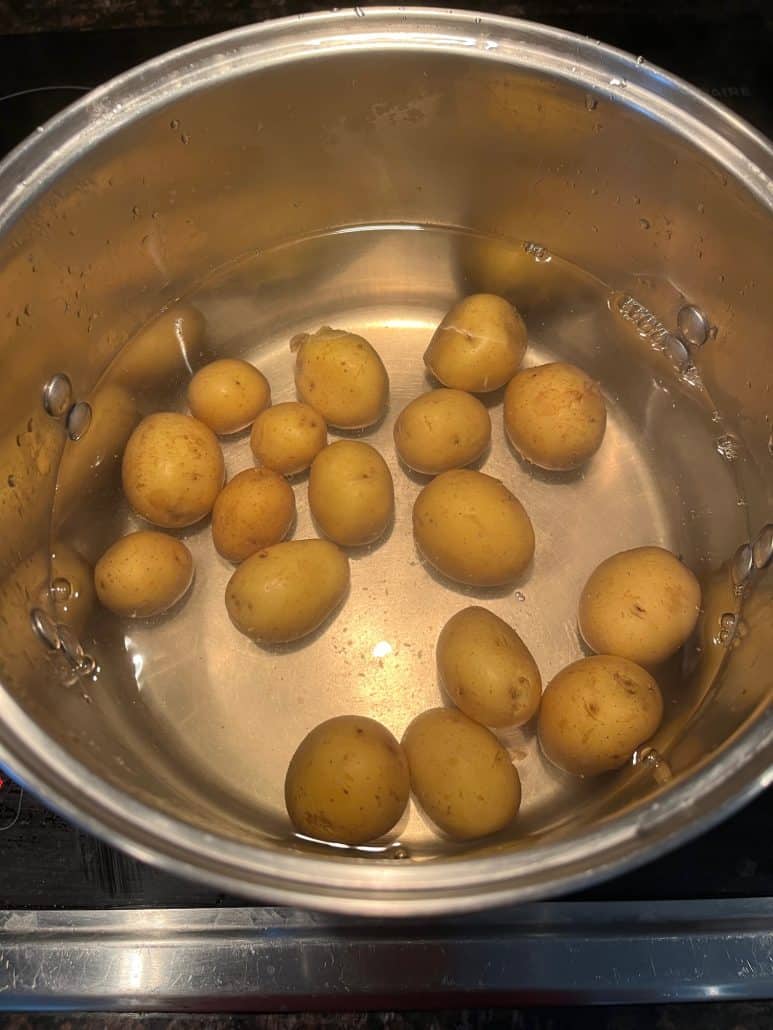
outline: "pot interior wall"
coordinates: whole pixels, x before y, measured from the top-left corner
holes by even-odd
[[[726,561],[767,520],[771,482],[770,211],[726,166],[726,145],[712,158],[669,122],[640,113],[635,89],[605,88],[481,55],[340,52],[210,80],[206,88],[170,90],[150,113],[117,112],[94,101],[85,114],[92,134],[64,165],[23,186],[29,199],[0,236],[0,310],[5,316],[0,446],[4,473],[0,488],[0,658],[5,689],[52,739],[94,773],[149,804],[217,834],[283,848],[290,843],[280,795],[285,764],[297,740],[319,719],[346,710],[381,717],[399,734],[411,715],[439,702],[432,648],[444,614],[471,602],[437,584],[415,560],[409,533],[410,502],[420,486],[394,465],[399,504],[396,528],[382,550],[354,558],[354,584],[375,590],[367,604],[352,598],[329,631],[305,648],[266,655],[236,636],[217,600],[229,570],[209,555],[206,526],[189,534],[199,564],[195,590],[187,605],[149,629],[91,615],[79,634],[98,669],[68,685],[28,625],[45,583],[54,485],[64,447],[53,526],[54,578],[63,578],[70,545],[92,562],[109,539],[132,524],[115,487],[121,448],[139,415],[155,406],[183,404],[184,365],[162,382],[147,376],[135,334],[173,301],[195,322],[196,355],[245,354],[269,372],[276,400],[292,396],[289,336],[327,321],[363,330],[380,347],[393,379],[392,414],[425,385],[420,357],[433,325],[457,295],[479,290],[504,293],[524,310],[536,359],[574,359],[599,377],[612,404],[610,445],[586,476],[560,482],[529,474],[505,449],[491,466],[535,510],[544,530],[533,581],[522,584],[523,602],[501,595],[481,599],[531,633],[546,679],[580,652],[572,612],[579,587],[599,559],[621,547],[656,541],[679,551],[701,576],[706,590],[705,614],[684,663],[665,672],[670,714],[655,744],[675,773],[686,774],[726,741],[759,706],[770,686],[770,580],[757,575],[743,632],[721,636],[721,616],[739,614],[742,601],[730,584]],[[491,847],[516,846],[536,835],[564,835],[663,788],[649,765],[592,785],[573,784],[540,761],[529,733],[507,740],[526,770],[524,821]],[[76,443],[41,409],[41,385],[57,371],[71,377],[74,398],[91,401],[93,425]],[[705,310],[713,330],[683,368],[658,342],[657,322],[672,332],[686,302]],[[415,818],[399,832],[420,858],[454,853]],[[624,317],[629,295],[655,315],[649,324]],[[243,439],[228,453],[231,472],[250,462]],[[391,422],[378,429],[376,444],[391,454]]]

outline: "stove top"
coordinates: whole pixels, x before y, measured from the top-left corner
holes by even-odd
[[[567,899],[434,923],[378,925],[266,907],[248,907],[239,899],[155,869],[109,847],[59,818],[9,779],[3,779],[0,800],[0,1007],[125,1008],[302,1008],[317,1004],[362,1007],[388,998],[391,1005],[455,1003],[462,996],[484,1001],[631,1001],[720,997],[773,997],[773,790],[703,837],[642,868]],[[728,105],[762,132],[773,133],[773,64],[770,60],[770,15],[764,2],[637,4],[628,2],[576,4],[540,0],[516,5],[472,5],[555,24],[629,50],[682,76]],[[161,52],[266,13],[298,13],[304,5],[265,3],[226,6],[229,24],[208,22],[195,3],[189,25],[22,33],[0,36],[0,152],[4,153],[85,90]],[[410,965],[403,958],[406,946],[413,948]]]

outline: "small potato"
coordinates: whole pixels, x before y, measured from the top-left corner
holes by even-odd
[[[446,386],[474,393],[484,393],[493,391],[504,385],[515,373],[519,367],[527,346],[527,332],[521,316],[509,302],[493,294],[474,294],[455,304],[446,315],[436,330],[424,355],[424,362],[436,378]]]
[[[358,716],[340,716],[325,721],[310,732],[301,743],[290,762],[285,783],[285,803],[292,823],[299,832],[316,839],[354,845],[366,843],[380,837],[392,829],[402,816],[409,799],[409,777],[406,759],[399,743],[384,726],[372,719]]]
[[[271,401],[270,386],[261,372],[248,362],[238,359],[219,359],[204,366],[192,378],[188,387],[188,403],[192,414],[218,435],[226,435],[238,432],[253,422],[260,412],[269,406]]]
[[[249,442],[255,458],[261,465],[285,475],[293,475],[303,471],[309,467],[317,454],[327,445],[327,427],[321,415],[307,404],[296,402],[283,402],[263,411],[254,422]]]
[[[290,642],[310,634],[322,624],[342,602],[347,592],[350,576],[348,560],[336,545],[325,540],[309,539],[280,543],[256,552],[244,561],[234,573],[228,583],[225,597],[227,610],[237,630],[259,642],[273,644]]]
[[[394,428],[395,446],[400,457],[409,468],[424,474],[435,475],[453,468],[465,467],[481,456],[490,442],[491,432],[491,421],[487,410],[481,402],[470,394],[459,390],[441,388],[422,395],[410,403],[399,415]]]
[[[210,429],[193,417],[169,412],[151,414],[143,419],[131,435],[123,455],[122,476],[124,492],[133,510],[150,522],[165,528],[180,528],[194,524],[210,512],[224,481],[224,461],[217,439]]]
[[[451,579],[469,585],[484,587],[508,584],[516,580],[530,562],[534,551],[534,534],[531,522],[522,505],[499,480],[479,472],[464,469],[444,472],[422,489],[414,504],[413,521],[415,540],[423,556],[442,573]]]
[[[543,695],[538,724],[540,745],[547,758],[563,770],[581,776],[592,776],[621,767],[630,759],[637,747],[657,732],[663,713],[662,697],[656,681],[641,667],[625,659],[606,655],[598,655],[576,661],[561,671],[548,685]]]
[[[124,617],[152,617],[168,610],[186,593],[193,579],[193,561],[190,551],[180,540],[161,532],[148,530],[130,533],[117,541],[99,558],[94,571],[94,581],[97,595],[102,604],[115,614]]]
[[[205,357],[205,321],[198,309],[188,304],[177,304],[140,330],[125,346],[116,358],[110,370],[110,380],[138,392],[168,390],[200,366]]]
[[[541,695],[541,676],[531,653],[513,628],[489,610],[476,606],[471,606],[455,614],[445,625],[438,639],[436,653],[441,684],[452,700],[467,716],[484,725],[496,727],[522,726],[535,715],[539,707]]]
[[[341,546],[362,546],[373,542],[382,536],[390,522],[394,508],[394,493],[391,473],[379,452],[364,442],[352,440],[340,440],[323,449],[314,460],[311,467],[308,492],[310,510],[322,533]]]
[[[291,341],[291,347],[296,353],[295,382],[299,398],[320,413],[330,426],[347,429],[357,429],[369,426],[378,421],[386,411],[389,393],[388,375],[379,355],[367,340],[356,334],[324,326],[313,334],[300,334]]]
[[[214,545],[222,556],[233,562],[240,562],[256,551],[282,541],[289,532],[295,516],[296,508],[293,490],[281,475],[267,468],[251,468],[238,473],[220,492],[213,507],[211,528]]]
[[[595,652],[617,655],[648,667],[662,663],[684,644],[696,625],[701,605],[701,589],[694,574],[669,551],[660,547],[648,546],[620,552],[603,561],[590,576],[581,594],[579,606],[579,628],[585,642]]]
[[[527,460],[544,469],[559,471],[574,470],[584,464],[601,447],[606,425],[606,410],[603,396],[597,383],[574,365],[558,362],[523,370],[513,377],[506,389],[504,401],[504,419],[506,432],[515,449]]]
[[[412,721],[405,732],[402,743],[408,762],[412,789],[423,810],[444,833],[456,840],[469,840],[497,832],[512,821],[517,813],[521,798],[520,780],[508,754],[491,731],[454,709],[436,708],[423,713]]]

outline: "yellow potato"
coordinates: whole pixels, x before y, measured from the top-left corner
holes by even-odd
[[[479,400],[468,393],[458,390],[441,388],[422,395],[407,405],[399,415],[394,428],[395,446],[400,457],[408,467],[423,474],[436,475],[444,471],[469,465],[482,455],[489,443],[491,435],[491,422],[487,409]]]
[[[402,816],[409,799],[409,779],[407,763],[400,744],[384,726],[372,719],[358,716],[340,716],[325,721],[310,732],[301,743],[290,762],[285,783],[285,803],[292,823],[299,832],[312,838],[352,845],[363,844],[380,837],[392,829]]]
[[[322,533],[341,546],[362,546],[377,540],[386,530],[394,511],[394,493],[391,473],[379,452],[364,442],[352,440],[340,440],[323,449],[314,460],[311,467],[308,492],[310,510]]]
[[[436,378],[446,386],[475,393],[483,393],[493,391],[504,385],[515,373],[519,367],[527,346],[526,328],[517,310],[507,301],[493,294],[474,294],[455,304],[446,315],[436,330],[424,355],[424,362]]]
[[[224,481],[224,461],[217,439],[210,429],[193,417],[169,412],[162,412],[145,417],[131,435],[123,455],[122,476],[124,492],[133,510],[150,522],[165,528],[180,528],[194,524],[210,512]]]
[[[563,770],[580,776],[592,776],[624,766],[639,746],[657,731],[663,716],[663,702],[657,683],[643,668],[625,659],[607,655],[597,655],[576,661],[561,671],[548,685],[543,695],[538,724],[540,745],[547,758]]]
[[[161,532],[146,530],[131,533],[118,540],[104,553],[95,566],[94,579],[97,595],[102,604],[115,614],[124,617],[151,617],[167,611],[186,593],[193,579],[193,561],[190,551],[180,540]]]
[[[479,472],[464,469],[444,472],[422,489],[413,507],[413,525],[416,542],[423,556],[443,574],[457,582],[483,587],[510,584],[524,571],[533,556],[534,534],[531,522],[522,505],[499,480]]]
[[[521,797],[520,779],[508,755],[492,732],[455,709],[435,708],[422,713],[412,721],[405,732],[402,743],[408,762],[412,789],[423,810],[444,833],[457,840],[467,840],[492,834],[509,824],[517,814]]]
[[[527,460],[544,469],[560,471],[574,470],[585,463],[601,447],[606,425],[606,411],[604,399],[598,384],[578,367],[567,363],[557,362],[519,371],[508,384],[504,400],[504,419],[506,432],[515,449]]]
[[[294,493],[284,478],[278,473],[266,468],[246,469],[238,474],[220,491],[213,508],[211,529],[214,545],[222,556],[233,562],[240,562],[256,551],[282,541],[292,526],[296,510]]]
[[[271,401],[270,386],[261,372],[248,362],[238,359],[225,358],[214,361],[201,368],[192,378],[188,387],[188,403],[192,414],[218,435],[226,435],[238,432],[253,422],[260,412],[269,406]]]
[[[309,467],[317,454],[327,445],[327,427],[321,415],[307,404],[296,402],[283,402],[267,409],[258,416],[251,431],[250,444],[256,460],[262,465],[284,475],[292,475],[303,471]]]
[[[700,585],[692,572],[669,551],[659,547],[647,546],[620,552],[603,561],[590,576],[582,592],[579,605],[579,627],[584,640],[594,652],[618,655],[645,666],[657,665],[671,656],[684,644],[696,625],[701,605]]]
[[[139,331],[125,346],[116,358],[110,370],[110,379],[138,392],[160,388],[166,390],[194,372],[205,358],[205,323],[202,314],[190,304],[177,304]]]
[[[299,398],[320,413],[331,426],[348,429],[364,428],[378,421],[386,411],[389,394],[388,375],[379,355],[367,340],[358,335],[324,326],[313,334],[301,334],[293,339],[291,346],[296,353],[295,382]]]
[[[257,641],[272,644],[294,641],[311,633],[321,625],[342,602],[348,589],[350,576],[348,560],[335,544],[322,540],[308,539],[280,543],[256,552],[244,561],[234,573],[228,583],[225,597],[228,613],[239,631]]]
[[[492,612],[477,606],[471,606],[455,614],[445,625],[438,639],[436,653],[441,684],[457,707],[468,716],[483,725],[498,727],[521,726],[530,720],[539,708],[542,684],[538,668],[530,652],[514,629]]]

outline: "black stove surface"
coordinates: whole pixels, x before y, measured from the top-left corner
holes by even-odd
[[[591,36],[643,56],[677,74],[724,102],[762,132],[773,133],[773,63],[770,59],[770,8],[764,3],[671,2],[667,4],[605,3],[569,4],[551,0],[534,3],[466,6],[525,16]],[[240,901],[200,885],[186,882],[142,864],[110,848],[56,816],[9,779],[0,787],[0,909],[236,906]],[[164,24],[134,28],[21,32],[0,36],[0,152],[4,153],[84,91],[142,61],[203,36],[267,14],[298,13],[305,5],[265,2],[226,6],[229,23],[208,21],[194,0],[186,27]],[[642,868],[575,897],[599,901],[718,898],[773,898],[773,793],[771,789],[744,810],[694,842]]]

